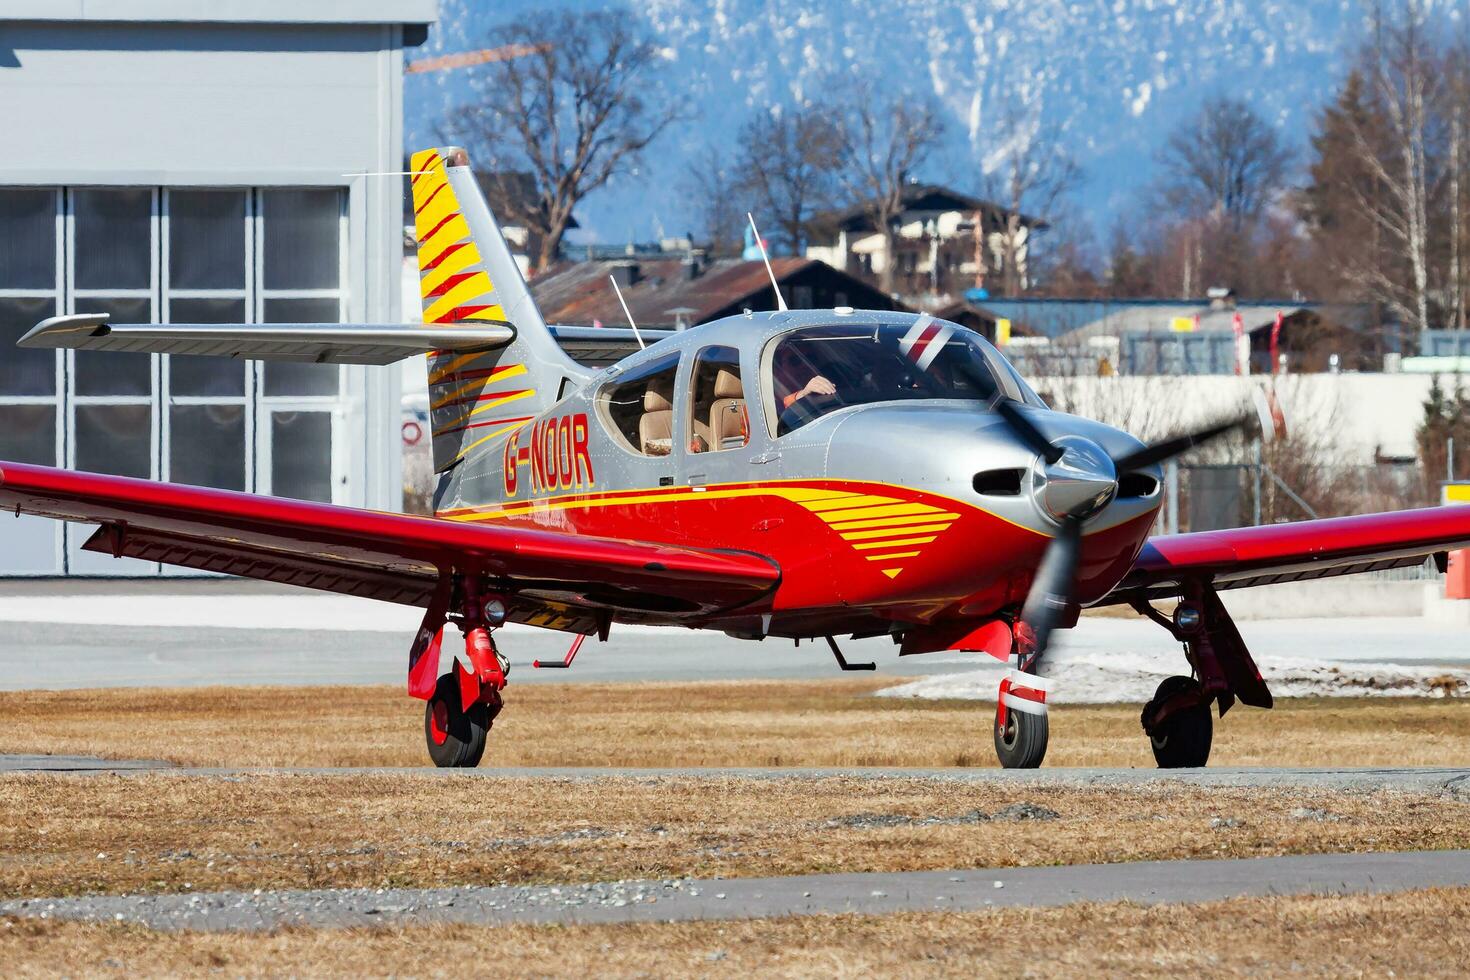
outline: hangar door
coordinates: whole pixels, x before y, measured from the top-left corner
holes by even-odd
[[[181,356],[22,350],[14,342],[37,322],[53,314],[107,311],[114,322],[340,322],[346,300],[346,194],[337,188],[66,188],[0,188],[0,459],[326,501],[342,496],[345,479],[342,445],[344,369],[334,365],[267,364]],[[81,552],[90,528],[14,517],[0,527],[0,574],[157,575],[158,566]]]

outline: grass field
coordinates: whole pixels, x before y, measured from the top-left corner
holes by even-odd
[[[522,883],[1023,865],[1470,846],[1470,806],[1452,797],[1150,785],[1119,789],[951,783],[928,779],[617,778],[591,781],[430,774],[246,772],[215,777],[156,772],[125,775],[0,775],[0,897],[298,887]],[[1374,897],[1265,899],[1151,909],[1119,904],[1058,909],[629,926],[390,927],[374,930],[284,930],[265,936],[156,933],[139,927],[0,919],[0,959],[6,975],[223,973],[228,975],[440,973],[464,969],[499,975],[920,975],[1356,973],[1462,974],[1469,963],[1470,889]],[[826,682],[515,686],[486,756],[490,766],[993,766],[988,704],[875,700],[870,692],[895,680],[837,678]],[[392,688],[43,691],[0,694],[0,752],[87,754],[223,767],[424,765],[420,706]],[[1470,700],[1288,701],[1269,713],[1238,709],[1217,725],[1215,765],[1456,765],[1470,759]],[[1153,766],[1134,706],[1056,707],[1048,765]],[[1010,819],[1018,802],[1046,819]]]
[[[255,774],[221,777],[148,774],[123,776],[12,776],[0,779],[0,898],[86,893],[309,887],[551,883],[638,878],[735,876],[1111,862],[1182,857],[1240,857],[1294,853],[1470,847],[1470,805],[1455,799],[1397,793],[1328,793],[1297,790],[1213,789],[1161,784],[1126,789],[960,784],[932,780],[800,779],[626,779],[583,781],[380,775]],[[1056,816],[1018,820],[1006,809],[1022,802]]]
[[[1304,975],[1331,976],[1462,976],[1470,963],[1470,890],[1454,889],[1371,896],[1247,899],[1189,906],[1082,905],[1058,909],[827,917],[739,922],[608,926],[430,927],[343,931],[286,930],[267,936],[156,933],[139,927],[0,920],[0,959],[8,976],[221,974],[229,976],[294,975],[365,976],[468,972],[484,976],[919,976],[986,977],[1106,975],[1135,977]]]
[[[508,688],[506,708],[496,723],[483,766],[995,766],[990,727],[994,705],[972,702],[932,702],[868,697],[873,691],[902,679],[865,677],[828,680],[644,684],[528,685]],[[426,766],[421,704],[391,687],[130,689],[0,693],[0,751],[152,758],[206,766]],[[1217,725],[1211,765],[1331,766],[1452,765],[1470,762],[1470,699],[1326,699],[1282,703],[1269,712],[1238,706]],[[1048,766],[1154,766],[1138,722],[1139,706],[1059,705],[1052,710]]]
[[[102,891],[550,882],[635,877],[745,875],[1276,854],[1289,852],[1470,846],[1470,806],[1421,796],[1147,787],[1123,790],[966,785],[910,780],[621,779],[585,782],[376,774],[251,773],[223,778],[154,773],[123,776],[18,775],[0,778],[0,896],[31,896]],[[993,766],[987,705],[871,699],[881,680],[810,682],[530,686],[518,690],[493,732],[488,764],[503,766]],[[210,766],[423,765],[419,704],[388,688],[143,690],[0,694],[0,750],[156,758]],[[1470,758],[1470,702],[1450,700],[1288,702],[1269,713],[1238,709],[1220,725],[1213,762],[1226,764],[1339,765],[1457,764]],[[1144,766],[1152,763],[1132,706],[1062,706],[1055,710],[1050,764]],[[1019,801],[1046,807],[1060,816],[1041,822],[984,819]]]

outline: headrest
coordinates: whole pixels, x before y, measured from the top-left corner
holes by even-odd
[[[643,401],[643,410],[647,412],[672,411],[672,406],[671,398],[672,392],[663,386],[651,386],[646,389]]]
[[[736,398],[743,398],[743,390],[739,374],[728,370],[722,369],[718,371],[715,381],[713,397],[717,399]]]

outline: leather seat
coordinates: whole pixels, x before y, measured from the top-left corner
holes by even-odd
[[[743,388],[739,374],[722,368],[717,374],[714,384],[714,400],[711,406],[709,420],[710,444],[713,449],[741,448],[748,442],[748,426]]]
[[[671,386],[654,384],[645,391],[643,402],[643,413],[639,421],[640,451],[646,455],[655,456],[668,456],[672,449],[673,414]]]

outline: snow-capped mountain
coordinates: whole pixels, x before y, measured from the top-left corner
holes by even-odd
[[[691,203],[672,191],[692,155],[707,144],[729,146],[741,121],[755,109],[794,99],[820,98],[834,79],[849,75],[900,88],[931,91],[948,111],[950,136],[945,150],[920,177],[977,190],[997,159],[997,120],[1007,111],[1060,134],[1064,147],[1085,171],[1077,200],[1101,229],[1126,212],[1152,174],[1154,153],[1166,133],[1210,96],[1226,94],[1246,99],[1294,145],[1304,145],[1313,115],[1342,76],[1343,53],[1361,37],[1364,7],[1357,0],[867,0],[645,0],[633,5],[666,47],[668,90],[687,102],[695,121],[666,136],[640,172],[586,200],[578,217],[594,238],[614,242],[684,231],[691,222]],[[495,45],[495,24],[545,7],[545,0],[441,0],[440,21],[415,57]],[[446,113],[470,96],[470,69],[408,76],[406,137],[411,146],[431,142]]]

